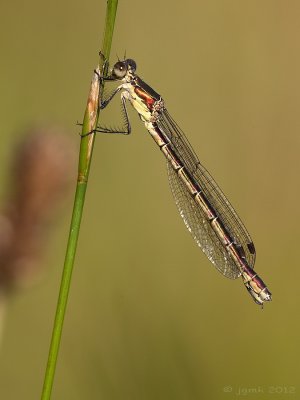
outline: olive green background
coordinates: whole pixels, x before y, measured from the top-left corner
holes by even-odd
[[[292,0],[172,1],[120,1],[118,9],[111,61],[124,54],[136,60],[140,76],[162,95],[171,114],[184,130],[202,162],[216,179],[238,212],[253,237],[257,251],[256,268],[273,294],[273,301],[262,310],[253,302],[240,281],[227,280],[218,273],[195,244],[178,215],[168,184],[163,157],[131,109],[132,133],[129,137],[102,135],[97,137],[76,260],[52,399],[76,400],[89,399],[121,400],[272,399],[298,399],[300,395],[299,368],[300,319],[299,314],[299,213],[300,3]],[[60,124],[67,129],[79,146],[78,128],[74,122],[82,119],[92,72],[97,63],[104,25],[105,1],[72,2],[28,0],[4,3],[1,8],[1,128],[0,161],[1,196],[5,195],[9,162],[13,146],[25,127],[34,122]],[[40,283],[10,299],[2,339],[0,365],[0,399],[36,399],[40,397],[64,255],[73,200],[69,199],[65,215],[55,236],[49,243],[46,270]],[[114,118],[115,109],[107,117]]]

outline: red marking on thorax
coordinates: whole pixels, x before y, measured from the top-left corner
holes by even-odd
[[[138,97],[142,99],[147,106],[147,107],[151,112],[153,107],[153,106],[155,102],[155,98],[154,100],[149,94],[139,87],[135,87],[134,91],[138,96]]]

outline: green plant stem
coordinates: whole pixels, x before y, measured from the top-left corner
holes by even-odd
[[[59,295],[50,346],[41,399],[46,400],[50,399],[52,390],[57,360],[61,338],[71,279],[78,239],[84,204],[95,137],[95,133],[87,135],[86,134],[94,130],[98,124],[99,112],[98,104],[100,91],[104,89],[99,84],[98,76],[95,72],[93,76],[82,128],[82,134],[79,157],[78,176],[72,217],[64,265],[62,275]],[[109,58],[116,15],[118,0],[107,0],[107,6],[105,28],[102,50],[105,59]],[[102,70],[104,60],[100,57],[98,72]]]

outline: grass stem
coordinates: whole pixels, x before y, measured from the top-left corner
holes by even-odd
[[[51,396],[60,343],[70,286],[81,222],[92,156],[95,137],[94,133],[87,135],[86,134],[93,131],[98,124],[99,112],[98,104],[100,91],[104,89],[101,87],[96,71],[93,76],[83,122],[81,143],[80,147],[77,184],[69,235],[58,300],[48,358],[41,398],[43,400],[49,400]],[[118,2],[118,0],[108,0],[107,5],[105,27],[102,48],[102,53],[106,59],[109,59],[110,52]],[[98,75],[102,70],[103,64],[103,60],[100,56],[99,65],[97,69]]]

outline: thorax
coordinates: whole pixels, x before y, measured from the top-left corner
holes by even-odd
[[[137,76],[133,76],[130,81],[123,82],[122,86],[124,90],[123,95],[126,99],[128,99],[134,108],[138,113],[141,119],[145,122],[150,122],[153,116],[153,113],[157,111],[157,106],[159,103],[162,108],[163,101],[160,95],[157,93]]]

